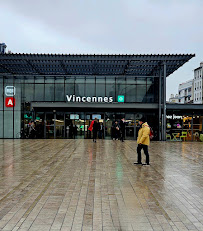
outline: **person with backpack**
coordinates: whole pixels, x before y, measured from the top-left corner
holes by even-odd
[[[140,165],[144,165],[149,166],[149,158],[148,147],[150,143],[150,135],[152,136],[150,127],[149,126],[147,122],[145,117],[142,117],[139,122],[140,127],[141,126],[138,133],[137,144],[138,142],[137,151],[137,162],[136,162],[133,164]],[[144,152],[144,153],[146,157],[146,163],[144,164],[142,164],[141,157],[141,151],[143,148]]]

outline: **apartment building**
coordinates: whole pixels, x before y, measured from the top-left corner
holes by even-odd
[[[201,62],[199,67],[194,70],[194,103],[197,104],[202,104],[203,102],[202,88],[203,72],[203,62]]]

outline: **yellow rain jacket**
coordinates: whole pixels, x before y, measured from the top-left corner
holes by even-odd
[[[150,137],[149,139],[150,132],[150,128],[148,124],[146,123],[148,122],[146,122],[142,124],[142,128],[139,129],[137,141],[138,144],[141,144],[149,146],[150,142]]]

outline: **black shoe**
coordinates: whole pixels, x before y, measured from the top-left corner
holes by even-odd
[[[142,163],[140,162],[134,162],[135,165],[142,165]]]
[[[145,163],[141,165],[145,166],[149,166],[151,164],[147,163],[149,164]]]

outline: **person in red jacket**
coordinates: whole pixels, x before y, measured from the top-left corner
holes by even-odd
[[[96,142],[98,130],[99,130],[99,124],[97,118],[95,118],[91,123],[90,127],[89,128],[90,131],[93,131],[93,142]]]

